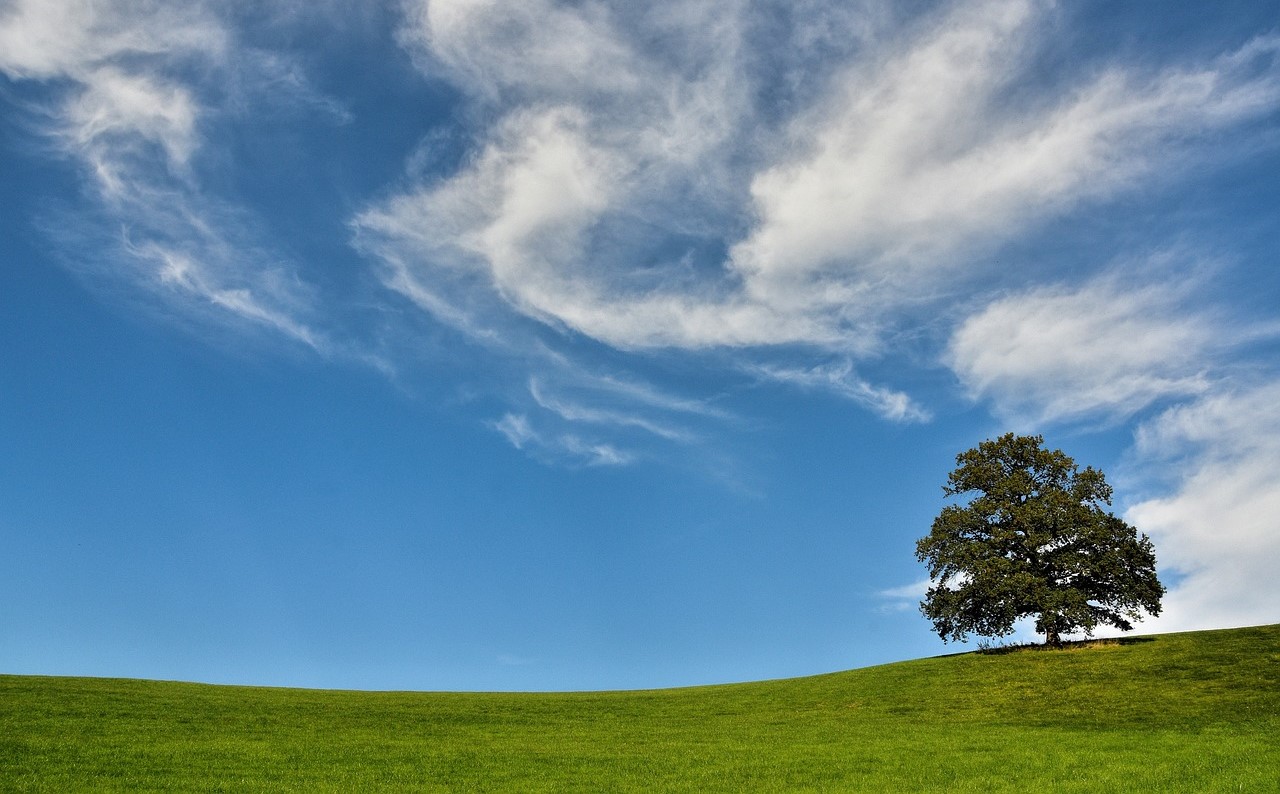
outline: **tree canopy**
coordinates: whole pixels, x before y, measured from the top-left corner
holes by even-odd
[[[1012,633],[1016,620],[1035,615],[1037,629],[1050,645],[1060,645],[1062,635],[1075,632],[1090,634],[1102,623],[1128,631],[1143,612],[1158,616],[1164,589],[1156,575],[1154,549],[1148,537],[1106,510],[1113,494],[1102,473],[1090,467],[1081,470],[1063,451],[1043,449],[1043,437],[1008,434],[960,454],[944,488],[946,497],[969,497],[968,503],[947,505],[933,522],[930,534],[917,542],[916,557],[928,565],[931,585],[920,608],[944,641],[964,640],[970,633],[994,638]]]

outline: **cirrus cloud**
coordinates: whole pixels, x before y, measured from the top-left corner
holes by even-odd
[[[1273,381],[1231,389],[1168,410],[1139,428],[1136,451],[1161,480],[1174,480],[1172,491],[1139,501],[1126,510],[1126,518],[1152,537],[1163,565],[1181,575],[1166,597],[1164,614],[1149,624],[1162,632],[1272,623],[1280,616],[1280,586],[1273,574],[1273,562],[1280,557],[1280,529],[1275,521],[1280,512],[1280,417],[1274,407],[1280,404],[1280,382]]]
[[[235,325],[268,330],[326,354],[340,349],[313,326],[316,306],[293,266],[270,254],[252,231],[248,213],[204,186],[198,162],[207,146],[207,118],[222,111],[201,99],[219,79],[253,67],[228,24],[211,8],[197,2],[178,8],[152,1],[18,0],[0,18],[0,71],[12,80],[51,82],[54,99],[39,111],[47,138],[82,171],[91,203],[77,213],[95,223],[57,221],[48,225],[62,240],[72,267],[95,278],[143,289],[181,315],[214,326]]]
[[[477,155],[455,173],[372,207],[355,221],[363,240],[389,266],[391,287],[433,297],[421,305],[444,316],[481,311],[492,319],[509,313],[571,330],[619,349],[737,347],[799,344],[860,355],[882,347],[881,330],[908,306],[934,302],[981,269],[977,254],[1083,202],[1108,197],[1167,165],[1186,142],[1273,109],[1280,95],[1275,38],[1260,38],[1209,63],[1144,72],[1115,66],[1034,100],[1017,99],[1030,53],[1046,30],[1042,3],[1008,0],[961,3],[933,22],[853,53],[799,112],[778,119],[762,102],[751,65],[771,55],[746,48],[758,8],[732,5],[704,28],[709,13],[632,13],[606,2],[514,8],[492,3],[438,0],[411,4],[404,37],[424,65],[440,64],[495,120],[478,134]],[[620,229],[639,227],[644,237],[620,237]]]
[[[950,341],[946,358],[972,397],[992,400],[1001,414],[1024,426],[1102,415],[1111,420],[1124,418],[1160,399],[1201,394],[1211,385],[1206,368],[1214,353],[1229,346],[1230,335],[1209,316],[1186,310],[1181,289],[1157,284],[1131,284],[1109,275],[1078,286],[1041,287],[999,298],[959,324]]]

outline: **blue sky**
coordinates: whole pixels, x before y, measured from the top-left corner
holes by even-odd
[[[941,488],[958,452],[1005,431],[1033,432],[1110,476],[1119,513],[1153,538],[1169,593],[1154,632],[1280,621],[1280,411],[1280,125],[1280,7],[1273,3],[805,2],[557,3],[436,0],[243,3],[11,0],[0,6],[0,671],[302,686],[417,689],[582,689],[674,686],[803,675],[949,651],[915,610],[925,575],[912,550],[944,503]]]

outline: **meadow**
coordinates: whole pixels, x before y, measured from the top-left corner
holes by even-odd
[[[239,687],[118,679],[0,676],[0,789],[23,791],[366,791],[1030,791],[1280,791],[1280,625],[1141,637],[1058,651],[1031,649],[951,655],[797,679],[670,690],[566,693],[453,693],[332,691]]]

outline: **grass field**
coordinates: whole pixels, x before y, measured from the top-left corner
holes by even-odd
[[[539,694],[381,693],[231,687],[135,680],[0,676],[0,789],[43,791],[303,790],[628,791],[1280,791],[1280,626],[1154,636],[1087,648],[946,656],[800,679],[712,687],[634,692]]]

